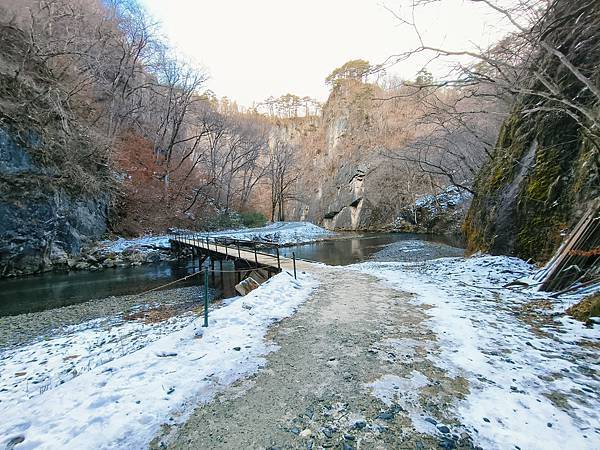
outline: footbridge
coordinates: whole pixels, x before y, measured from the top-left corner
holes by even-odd
[[[243,278],[243,274],[255,270],[265,271],[270,276],[285,270],[295,277],[299,268],[294,253],[292,259],[280,256],[280,246],[276,243],[238,239],[223,237],[214,237],[197,234],[189,234],[185,235],[169,235],[170,248],[179,255],[187,254],[198,257],[199,263],[199,269],[201,269],[205,261],[209,259],[212,271],[217,261],[222,269],[222,261],[233,261],[239,282]],[[265,251],[266,247],[273,249],[273,254]]]

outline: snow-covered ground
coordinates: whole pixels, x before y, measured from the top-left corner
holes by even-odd
[[[556,307],[547,301],[547,296],[530,288],[526,290],[506,289],[501,286],[518,278],[531,278],[535,268],[516,258],[483,256],[471,258],[444,258],[421,263],[365,263],[352,267],[382,279],[399,290],[414,293],[413,303],[430,305],[428,324],[437,335],[439,350],[430,356],[435,365],[447,371],[450,377],[462,376],[469,380],[469,395],[456,405],[456,416],[470,431],[477,443],[487,449],[595,449],[600,448],[600,360],[598,353],[600,325],[588,328],[566,316],[555,313]],[[561,309],[579,300],[571,297],[561,301]],[[410,389],[418,390],[424,381],[418,378]]]
[[[446,187],[443,191],[436,195],[426,195],[418,198],[415,202],[415,207],[428,209],[432,213],[438,213],[442,212],[471,200],[472,196],[471,194],[452,185]]]
[[[265,363],[265,356],[275,348],[264,340],[269,325],[290,315],[307,298],[318,282],[313,276],[302,273],[296,281],[286,273],[281,273],[247,296],[230,299],[220,308],[211,311],[208,328],[201,328],[202,318],[188,314],[157,324],[145,324],[134,322],[108,323],[102,319],[66,329],[63,336],[0,352],[0,446],[8,448],[17,443],[16,449],[35,448],[67,448],[82,449],[145,448],[163,424],[181,423],[199,402],[208,401],[219,391],[236,380],[254,372]]]
[[[277,243],[281,245],[290,245],[311,242],[329,237],[335,234],[309,222],[276,222],[264,227],[256,228],[249,228],[237,230],[229,230],[207,233],[195,233],[197,236],[226,237],[248,240],[271,242]],[[168,247],[170,239],[166,236],[145,236],[140,238],[130,239],[119,238],[117,241],[104,241],[100,243],[102,252],[108,253],[112,252],[117,253],[122,252],[129,248],[139,248]]]

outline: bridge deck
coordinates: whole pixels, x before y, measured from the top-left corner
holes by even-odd
[[[268,254],[255,249],[245,248],[238,244],[226,244],[222,242],[208,239],[198,236],[175,236],[170,238],[170,241],[186,247],[196,249],[208,256],[212,256],[222,260],[242,260],[246,262],[249,267],[262,267],[277,272],[281,270],[285,270],[291,273],[294,269],[294,262],[292,259],[280,256],[276,254]],[[306,270],[310,264],[304,261],[296,261],[296,270]]]

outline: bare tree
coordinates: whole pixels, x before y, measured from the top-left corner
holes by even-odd
[[[411,120],[416,132],[405,146],[385,151],[386,156],[406,162],[425,173],[431,175],[445,185],[449,183],[473,194],[473,183],[476,175],[485,162],[490,158],[499,129],[509,110],[508,103],[494,93],[486,93],[483,83],[468,87],[451,87],[422,90],[411,86],[401,89],[402,95],[409,97],[414,96],[419,103],[419,112],[415,114]]]
[[[201,139],[207,131],[202,127],[195,133],[187,133],[191,130],[187,126],[186,119],[192,105],[200,100],[199,89],[207,78],[204,74],[176,60],[170,59],[164,54],[157,68],[157,73],[159,85],[155,91],[160,102],[158,112],[158,125],[154,132],[154,139],[156,156],[163,168],[162,178],[165,189],[165,198],[168,198],[170,176],[174,166],[174,159],[182,154],[190,154],[190,146],[193,153]]]
[[[270,148],[269,171],[269,177],[271,192],[271,220],[285,220],[285,202],[292,197],[290,189],[298,178],[299,173],[295,167],[294,160],[294,154],[295,150],[292,145],[280,138],[274,137],[271,142]]]
[[[232,197],[238,199],[238,203],[234,205],[240,209],[245,209],[254,189],[267,173],[268,168],[266,155],[268,151],[268,130],[263,126],[250,121],[246,118],[238,118],[239,124],[235,131],[239,137],[233,141],[238,145],[231,159],[228,189],[229,197],[227,204],[230,205]]]
[[[539,113],[565,114],[575,121],[597,147],[599,119],[596,106],[600,101],[600,89],[594,77],[595,70],[588,57],[590,53],[600,53],[600,41],[595,36],[598,29],[589,25],[600,21],[599,3],[591,0],[568,2],[561,0],[527,0],[513,1],[469,0],[473,3],[484,5],[512,26],[512,33],[488,49],[446,49],[429,44],[415,21],[415,10],[444,2],[441,0],[418,0],[413,2],[408,17],[395,14],[399,21],[412,29],[419,41],[419,47],[389,58],[388,65],[406,60],[417,54],[427,54],[430,61],[441,59],[454,58],[457,62],[448,75],[440,80],[427,79],[405,84],[405,88],[389,98],[418,95],[431,111],[419,121],[429,131],[394,156],[413,162],[427,173],[439,176],[464,189],[471,191],[473,176],[490,156],[499,127],[514,101],[518,99],[526,105],[519,113],[526,117]]]
[[[8,0],[1,8],[4,16],[9,18],[10,24],[2,22],[3,30],[11,30],[23,49],[14,52],[14,75],[12,81],[18,86],[36,88],[15,93],[19,112],[14,122],[29,120],[23,127],[27,132],[39,130],[45,144],[34,149],[47,163],[50,159],[62,170],[56,171],[74,186],[90,189],[98,177],[105,177],[106,185],[149,209],[162,202],[165,217],[208,215],[205,206],[221,211],[249,208],[253,192],[269,172],[270,162],[268,139],[273,123],[259,114],[242,114],[234,101],[225,98],[218,100],[212,92],[202,92],[206,76],[203,71],[172,57],[172,52],[160,36],[155,25],[136,0]],[[273,116],[283,115],[292,119],[314,106],[314,102],[289,94],[272,101]]]

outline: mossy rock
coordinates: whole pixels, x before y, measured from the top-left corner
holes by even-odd
[[[520,111],[514,111],[503,127],[494,156],[477,180],[475,186],[477,193],[463,228],[470,251],[486,251],[496,254],[511,254],[526,259],[531,258],[540,263],[548,260],[561,243],[565,231],[571,227],[585,211],[588,203],[598,196],[598,150],[584,135],[575,121],[565,115],[548,115],[534,119],[515,120]]]
[[[503,123],[492,157],[477,178],[474,187],[476,193],[463,228],[470,252],[481,250],[496,254],[509,254],[541,263],[549,259],[560,244],[564,235],[580,218],[600,194],[600,133],[596,124],[590,123],[587,116],[576,119],[572,111],[567,111],[551,96],[529,94],[518,97],[511,113]],[[568,2],[556,2],[547,15],[547,22],[539,25],[548,28],[545,38],[548,43],[571,49],[570,61],[579,67],[589,68],[588,75],[598,77],[596,69],[600,61],[600,39],[594,19],[600,12],[600,6],[596,5],[583,17],[572,15]],[[564,98],[575,99],[597,115],[600,108],[595,98],[589,94],[578,78],[570,72],[555,58],[539,50],[531,61],[535,70],[542,70],[558,86]],[[543,92],[546,88],[536,77],[523,81],[529,93]],[[553,27],[553,21],[561,19],[562,27]]]
[[[599,294],[595,294],[584,299],[578,303],[572,306],[566,310],[566,313],[578,320],[586,323],[591,324],[591,317],[600,317],[600,292]]]

